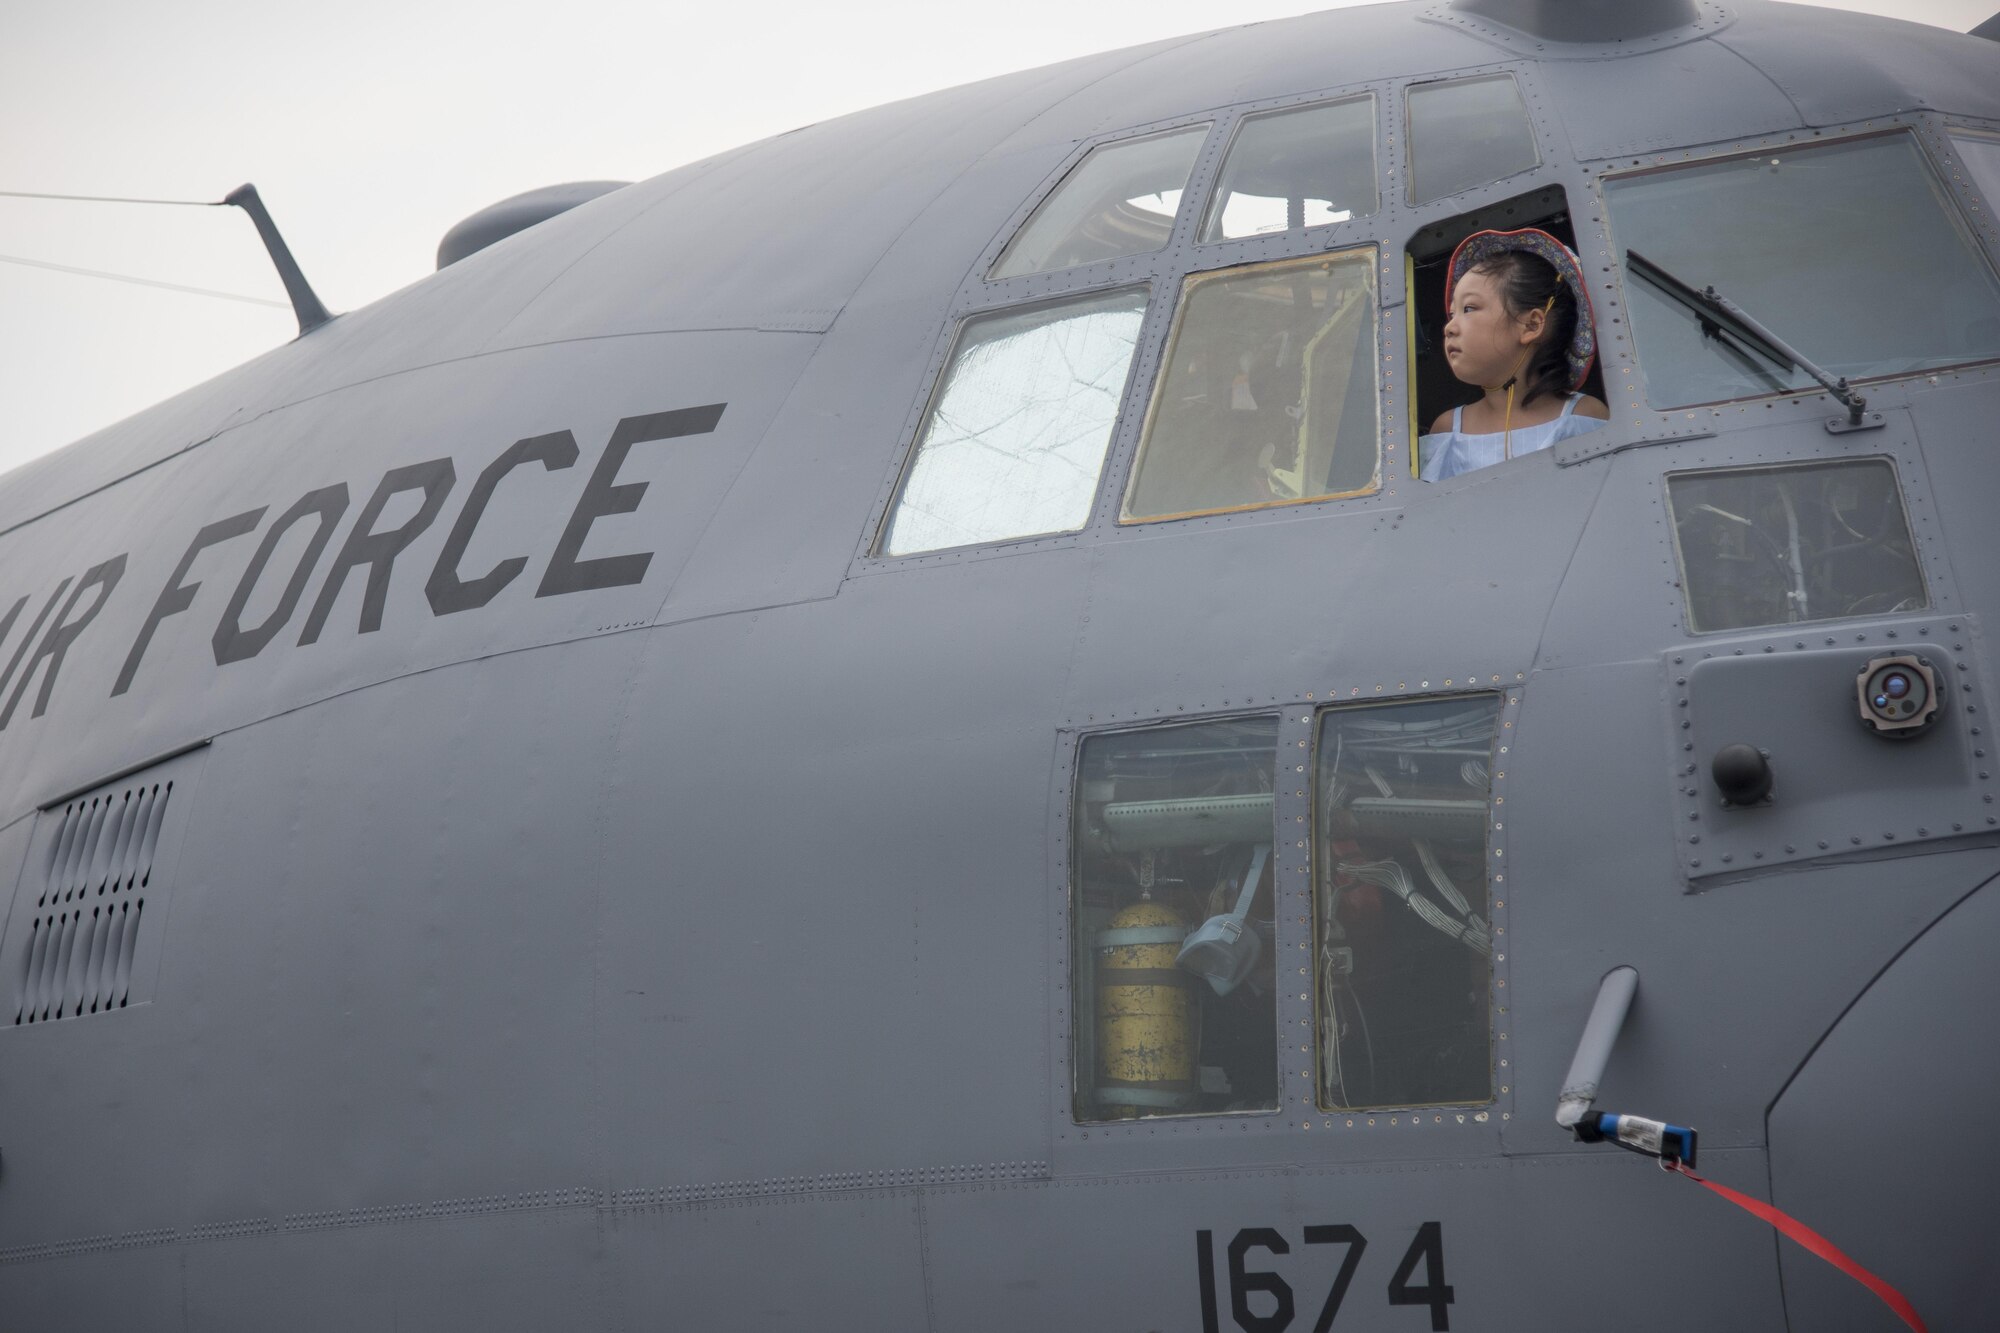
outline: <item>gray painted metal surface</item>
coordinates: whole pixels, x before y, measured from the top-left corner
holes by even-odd
[[[0,667],[31,643],[1,691],[0,983],[27,977],[65,804],[179,774],[131,1003],[0,1029],[0,1323],[19,1328],[1170,1328],[1311,1326],[1348,1252],[1357,1255],[1332,1328],[1887,1328],[1888,1313],[1703,1192],[1559,1128],[1551,1112],[1603,974],[1630,965],[1645,979],[1600,1080],[1598,1104],[1699,1127],[1708,1174],[1792,1210],[1908,1293],[1936,1328],[1971,1326],[1993,1297],[1977,1248],[1994,1169],[1942,1127],[1991,1104],[1991,889],[1989,664],[2000,373],[1979,365],[1869,384],[1884,430],[1832,436],[1823,393],[1662,412],[1647,405],[1598,184],[1603,174],[1897,128],[1917,137],[1989,263],[2000,242],[1947,128],[2000,129],[2000,57],[1991,44],[1908,24],[1747,0],[1621,45],[1567,44],[1426,2],[1343,11],[1095,56],[810,127],[592,199],[0,482]],[[1071,1114],[1070,872],[1075,755],[1092,733],[1204,716],[1275,713],[1280,772],[1307,773],[1327,705],[1471,692],[1501,697],[1489,797],[1494,1097],[1483,1104],[1336,1112],[1315,1104],[1311,979],[1276,993],[1279,1111],[1081,1124]],[[1366,243],[1380,247],[1382,487],[1356,498],[1134,526],[1116,520],[1181,273]],[[1156,292],[1092,517],[1078,532],[890,560],[871,552],[959,320],[985,309],[1142,281]],[[1562,448],[1426,487],[1410,479],[1409,309],[1399,254],[1429,227],[1560,186],[1597,305],[1610,423]],[[1241,116],[1359,89],[1379,97],[1381,208],[1336,227],[1196,247],[1189,216],[1160,253],[993,284],[983,277],[1017,225],[1090,147],[1151,128],[1212,126],[1189,191],[1205,191]],[[1716,635],[1690,633],[1664,478],[1669,471],[1892,457],[1929,595],[1926,608]],[[1479,71],[1514,75],[1539,142],[1540,166],[1420,208],[1405,203],[1408,83]],[[1859,731],[1851,680],[1877,650],[1934,653],[1954,694],[1939,727],[1903,750]],[[1285,975],[1309,939],[1315,806],[1304,781],[1277,791],[1275,948]],[[1772,752],[1772,805],[1723,811],[1697,764],[1734,740]],[[73,881],[114,898],[111,845]]]

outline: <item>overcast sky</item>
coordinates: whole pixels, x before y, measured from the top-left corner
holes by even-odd
[[[1143,6],[1033,0],[977,5],[895,0],[850,6],[759,0],[697,5],[621,0],[448,0],[358,0],[308,7],[261,0],[0,0],[0,190],[212,200],[253,180],[322,299],[336,312],[369,303],[431,272],[438,238],[463,216],[521,190],[574,179],[642,179],[744,142],[872,105],[1027,67],[1175,35],[1332,7],[1312,0],[1151,0]],[[292,338],[297,325],[248,218],[235,209],[133,207],[0,198],[0,471],[60,446]],[[1838,5],[1966,30],[1990,15],[2000,0],[1856,0]],[[20,260],[122,274],[276,301],[255,305],[23,265]]]

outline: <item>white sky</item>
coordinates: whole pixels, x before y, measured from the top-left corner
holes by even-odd
[[[1093,6],[1074,0],[1010,0],[1000,5],[889,0],[857,6],[765,0],[700,5],[638,0],[357,0],[311,8],[269,0],[0,0],[0,190],[213,200],[253,180],[321,298],[335,312],[365,305],[431,272],[438,238],[463,216],[521,190],[577,179],[639,180],[723,149],[864,107],[1023,68],[1189,32],[1334,7],[1340,0],[1150,0],[1144,5]],[[0,262],[0,471],[60,446],[291,339],[297,326],[289,311]],[[0,198],[0,256],[93,269],[283,301],[283,291],[247,216],[234,209],[150,208]],[[1836,0],[1836,5],[1966,30],[2000,9],[2000,0]]]

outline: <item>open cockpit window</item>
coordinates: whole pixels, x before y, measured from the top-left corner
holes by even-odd
[[[1421,205],[1529,170],[1540,163],[1538,148],[1516,81],[1511,74],[1500,74],[1411,85],[1406,98],[1409,129],[1409,201]]]
[[[1186,280],[1120,520],[1141,521],[1361,494],[1375,490],[1381,481],[1377,391],[1377,297],[1373,247],[1191,275]]]
[[[1714,291],[1832,375],[1858,381],[2000,358],[2000,284],[1911,134],[1893,132],[1609,178],[1604,189],[1649,402],[1662,409],[1817,388],[1803,366],[1741,328],[1721,326],[1671,290]]]
[[[1200,238],[1208,243],[1337,224],[1373,213],[1378,205],[1375,153],[1375,98],[1370,94],[1327,103],[1247,117],[1235,133]]]
[[[1084,1123],[1191,1114],[1275,1110],[1278,1104],[1275,987],[1275,760],[1278,720],[1267,715],[1091,736],[1080,747],[1073,819],[1072,934],[1074,1117]]]
[[[1314,792],[1316,814],[1314,940],[1318,1040],[1318,1103],[1327,1110],[1475,1104],[1493,1100],[1491,1001],[1493,939],[1486,870],[1490,775],[1500,700],[1490,695],[1327,709],[1319,717]]]
[[[1102,145],[1086,155],[1036,209],[1008,244],[988,277],[994,281],[1153,252],[1167,245],[1190,174],[1210,126],[1200,126]]]
[[[1875,458],[1775,467],[1751,467],[1668,474],[1667,489],[1691,632],[1700,633],[1857,616],[1875,616],[1926,609],[1929,604],[1893,463]]]
[[[1147,292],[1135,288],[977,318],[965,324],[921,432],[913,458],[880,542],[880,554],[895,555],[1076,530],[1089,515],[1145,312]]]
[[[1575,234],[1564,189],[1550,185],[1427,225],[1411,238],[1406,257],[1408,318],[1411,338],[1411,379],[1416,396],[1415,433],[1429,432],[1432,425],[1456,408],[1467,406],[1482,397],[1483,388],[1457,379],[1445,355],[1444,333],[1450,296],[1446,287],[1451,257],[1468,237],[1487,230],[1507,232],[1530,228],[1541,230],[1574,251]],[[1594,362],[1577,391],[1604,402],[1605,392],[1602,368]],[[1425,462],[1434,442],[1414,440],[1411,458],[1413,472]]]

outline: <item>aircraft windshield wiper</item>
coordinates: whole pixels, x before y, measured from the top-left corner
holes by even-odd
[[[1760,355],[1786,371],[1800,368],[1849,409],[1845,429],[1862,428],[1867,399],[1851,389],[1845,377],[1835,378],[1721,294],[1711,284],[1699,290],[1636,251],[1627,250],[1627,269],[1697,316],[1705,335],[1719,337],[1726,334],[1730,340]]]

